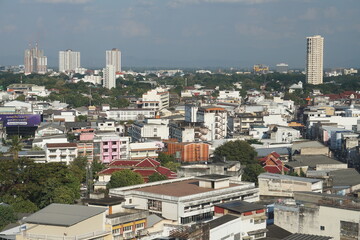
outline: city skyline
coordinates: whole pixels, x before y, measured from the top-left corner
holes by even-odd
[[[305,68],[306,56],[303,46],[307,36],[320,35],[326,38],[326,50],[324,54],[324,67],[358,67],[354,64],[360,61],[360,43],[356,40],[360,38],[360,1],[351,0],[345,5],[333,0],[325,1],[292,0],[288,1],[278,0],[170,0],[165,2],[157,0],[112,1],[82,0],[32,0],[26,1],[17,0],[13,1],[0,1],[0,11],[2,43],[0,47],[0,65],[17,65],[23,63],[23,51],[30,42],[38,42],[48,57],[48,67],[58,67],[58,51],[65,49],[75,49],[81,53],[83,68],[105,67],[104,51],[114,48],[121,49],[124,67],[216,67],[220,66],[242,68],[250,67],[257,63],[273,66],[284,61],[291,68]]]

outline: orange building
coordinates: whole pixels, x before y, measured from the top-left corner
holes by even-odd
[[[207,162],[209,159],[209,144],[201,142],[184,142],[182,143],[168,141],[164,143],[167,145],[167,150],[165,153],[170,155],[174,155],[176,159],[182,162]]]

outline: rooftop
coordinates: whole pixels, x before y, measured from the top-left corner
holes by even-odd
[[[46,207],[33,214],[24,220],[27,223],[31,223],[45,225],[52,225],[68,227],[78,223],[92,217],[101,214],[107,210],[104,208],[92,207],[76,205],[60,204],[56,204],[54,203]]]
[[[123,203],[121,202],[125,202],[125,199],[120,197],[113,197],[109,198],[93,199],[83,199],[83,202],[93,205],[108,206],[117,205]]]
[[[225,209],[230,210],[237,213],[242,213],[267,208],[263,205],[252,203],[247,202],[238,200],[235,201],[228,202],[226,203],[218,204],[215,206]]]
[[[334,239],[331,237],[323,236],[307,234],[295,233],[291,235],[284,238],[282,239],[285,240],[325,240]]]
[[[236,216],[228,214],[229,215],[225,215],[219,218],[213,220],[209,222],[210,228],[211,229],[218,227],[226,223],[234,220],[239,218],[240,217]]]
[[[345,164],[335,159],[328,157],[324,155],[296,155],[294,156],[293,157],[294,161],[287,162],[285,165],[292,167],[307,166],[308,166],[311,168],[317,168],[315,167],[319,164]]]
[[[270,173],[261,173],[258,177],[258,178],[269,179],[278,179],[285,180],[300,181],[304,182],[315,183],[323,180],[308,178],[285,175]]]

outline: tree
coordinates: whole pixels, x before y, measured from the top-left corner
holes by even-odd
[[[13,155],[14,159],[18,159],[18,152],[22,150],[22,146],[21,139],[17,136],[13,136],[10,143],[11,145],[10,149],[9,150]]]
[[[240,163],[245,165],[250,164],[257,163],[256,159],[257,153],[251,145],[245,141],[235,140],[237,141],[230,141],[222,145],[215,149],[214,154],[214,160],[217,161],[223,161],[224,159],[228,161],[239,161]]]
[[[86,169],[88,162],[87,157],[85,156],[78,156],[71,162],[69,167],[70,169],[73,173],[79,180],[81,182],[85,182],[86,176]]]
[[[98,179],[97,173],[103,170],[104,168],[105,170],[105,165],[99,161],[97,160],[93,160],[92,165],[91,163],[92,174],[94,178],[94,179]]]
[[[162,152],[160,152],[157,159],[161,164],[161,165],[165,166],[164,165],[170,162],[174,162],[175,160],[174,156],[166,154]]]
[[[16,217],[15,213],[12,207],[10,206],[4,205],[0,205],[0,230],[1,230],[7,225],[16,221],[17,220]]]
[[[264,172],[266,172],[265,171],[262,166],[256,163],[255,164],[251,164],[247,165],[245,169],[244,168],[244,173],[242,177],[242,180],[244,181],[255,182],[257,185],[258,179],[258,175]]]
[[[157,173],[153,173],[155,174],[150,175],[148,179],[148,182],[154,182],[158,181],[167,180],[168,178],[164,175]]]
[[[145,183],[144,182],[142,176],[138,173],[136,173],[129,169],[124,169],[126,170],[121,170],[116,172],[112,174],[111,178],[107,186],[108,189],[113,188],[123,187],[128,186]]]
[[[76,122],[83,122],[87,121],[87,115],[78,115],[80,116],[76,116]]]

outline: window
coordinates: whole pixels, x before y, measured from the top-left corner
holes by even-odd
[[[132,199],[129,199],[129,204],[132,204]]]
[[[161,201],[149,199],[148,202],[148,208],[149,210],[162,211],[162,203]]]
[[[264,233],[258,233],[254,235],[255,240],[256,239],[259,238],[263,238],[264,237]]]
[[[325,229],[325,227],[324,226],[320,226],[320,230],[324,231]]]
[[[127,232],[132,231],[132,226],[125,226],[127,227],[123,227],[123,232]]]
[[[119,234],[120,232],[120,228],[112,230],[112,233],[115,234]]]
[[[136,224],[136,229],[143,229],[144,227],[144,223],[138,223],[140,224]]]

